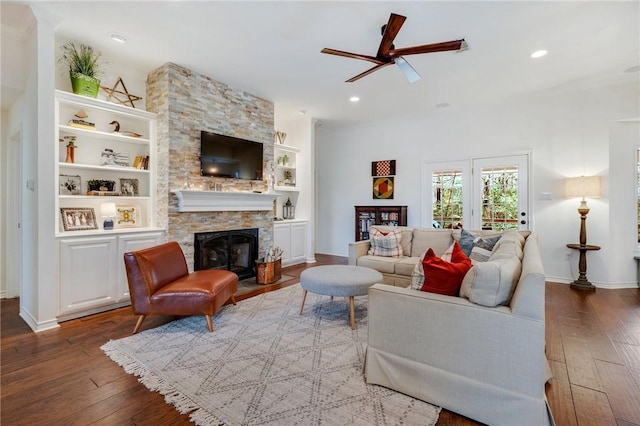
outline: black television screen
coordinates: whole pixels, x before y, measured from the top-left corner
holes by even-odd
[[[241,179],[258,180],[262,180],[263,164],[263,144],[261,143],[213,133],[204,131],[201,131],[201,174],[204,176],[211,176]]]

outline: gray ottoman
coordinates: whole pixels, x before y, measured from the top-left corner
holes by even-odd
[[[383,282],[383,277],[381,273],[373,269],[364,267],[348,265],[326,265],[309,268],[303,271],[300,277],[301,286],[304,290],[302,302],[299,314],[302,314],[306,297],[308,291],[314,293],[323,295],[349,297],[350,323],[352,329],[355,329],[355,307],[354,296],[366,295],[369,287],[374,284]]]

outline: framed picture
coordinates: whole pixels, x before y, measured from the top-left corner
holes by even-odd
[[[120,191],[122,196],[139,196],[139,190],[138,179],[120,178]]]
[[[125,227],[134,227],[139,226],[140,222],[140,214],[138,208],[134,206],[116,206],[116,215],[115,226],[120,228]]]
[[[394,199],[394,177],[373,177],[373,199]]]
[[[59,195],[80,195],[81,187],[81,177],[78,175],[69,175],[59,174]]]
[[[94,209],[90,208],[75,207],[73,208],[60,208],[61,217],[63,225],[64,231],[70,231],[87,230],[98,229]]]

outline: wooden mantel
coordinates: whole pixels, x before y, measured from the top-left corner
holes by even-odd
[[[270,211],[274,208],[273,203],[278,194],[273,193],[233,192],[198,190],[185,190],[177,189],[171,191],[178,198],[178,212],[185,212],[227,211]]]

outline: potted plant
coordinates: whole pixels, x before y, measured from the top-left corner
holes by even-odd
[[[100,81],[97,77],[99,69],[101,54],[93,50],[93,48],[84,44],[77,46],[73,43],[67,43],[62,46],[62,54],[59,61],[68,67],[73,93],[85,96],[96,98],[100,87]]]

